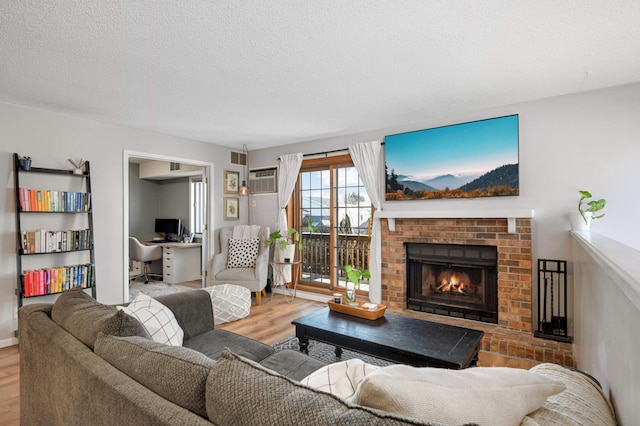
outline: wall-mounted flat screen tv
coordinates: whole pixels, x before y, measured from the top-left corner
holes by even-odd
[[[513,115],[385,136],[385,148],[386,200],[425,200],[430,199],[511,196],[519,196],[519,142],[518,115]]]

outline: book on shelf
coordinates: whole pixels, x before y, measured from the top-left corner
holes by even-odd
[[[38,296],[42,295],[60,293],[75,287],[88,288],[95,286],[94,271],[94,264],[80,264],[67,266],[23,271],[22,276],[22,292],[24,297]]]
[[[87,250],[91,248],[91,229],[56,231],[48,231],[40,228],[40,230],[26,231],[21,231],[22,254],[49,253],[64,252],[78,250]]]
[[[90,193],[78,192],[57,191],[28,189],[21,187],[19,189],[19,201],[21,211],[28,212],[86,212],[90,210],[91,206],[91,198]]]

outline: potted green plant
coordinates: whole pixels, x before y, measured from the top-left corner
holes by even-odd
[[[294,228],[288,228],[286,235],[282,235],[280,230],[271,233],[266,241],[266,246],[273,246],[277,248],[276,253],[276,260],[285,263],[286,259],[293,260],[295,253],[295,242],[298,246],[298,249],[302,250],[302,241],[299,232]]]
[[[573,229],[580,230],[586,230],[590,229],[591,220],[602,218],[605,214],[603,213],[597,214],[597,212],[601,212],[606,205],[606,199],[590,200],[593,196],[589,191],[583,190],[579,190],[580,197],[578,207],[579,217],[573,222]]]
[[[346,288],[346,301],[348,305],[357,306],[357,302],[355,300],[355,289],[358,285],[361,278],[368,279],[371,277],[369,270],[355,268],[350,265],[345,265],[344,269],[346,276],[347,281]]]

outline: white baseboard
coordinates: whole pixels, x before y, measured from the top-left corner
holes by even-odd
[[[15,338],[10,338],[2,340],[0,340],[0,348],[2,348],[17,345],[18,343],[18,339],[14,337]]]

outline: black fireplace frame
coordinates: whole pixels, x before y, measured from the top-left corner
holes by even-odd
[[[405,276],[406,302],[407,309],[458,318],[462,318],[496,324],[498,323],[498,260],[497,247],[489,245],[447,244],[429,243],[405,243],[406,272]],[[430,301],[415,296],[417,288],[412,289],[411,285],[415,286],[422,285],[422,279],[421,272],[417,272],[417,268],[412,268],[412,262],[420,264],[424,263],[467,268],[483,268],[489,279],[496,283],[492,286],[485,285],[484,303],[476,304],[469,302],[460,305]],[[417,280],[417,274],[421,274]]]

